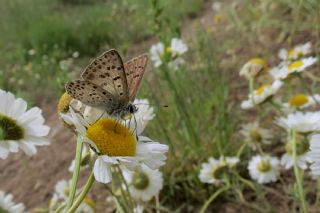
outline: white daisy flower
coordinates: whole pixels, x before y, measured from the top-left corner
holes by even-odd
[[[49,205],[49,209],[52,213],[63,203],[67,202],[68,196],[69,191],[71,186],[71,181],[61,180],[56,183],[53,196],[50,201]],[[78,213],[95,213],[96,211],[96,206],[93,200],[87,197],[83,199],[83,201],[79,206],[75,212]]]
[[[170,51],[172,55],[172,57],[180,56],[184,54],[186,51],[187,53],[188,48],[187,46],[182,39],[176,38],[172,38],[171,43],[170,50],[172,51]]]
[[[73,52],[72,57],[74,58],[78,58],[80,54],[78,51],[74,51],[76,52]]]
[[[307,57],[309,58],[304,58],[300,60],[289,63],[283,63],[276,67],[270,70],[270,74],[272,75],[274,79],[283,80],[290,76],[291,74],[296,73],[300,73],[304,71],[307,68],[313,65],[317,62],[317,58],[315,57]]]
[[[124,176],[129,186],[129,188],[131,195],[135,200],[139,202],[139,201],[148,202],[154,197],[158,195],[163,186],[163,178],[162,174],[158,169],[154,170],[142,164],[141,169],[131,172],[133,171],[124,170]]]
[[[264,156],[257,155],[253,157],[252,157],[248,165],[248,167],[249,173],[252,179],[256,180],[259,184],[263,184],[277,181],[277,180],[279,176],[279,161],[276,157]]]
[[[201,168],[199,175],[199,178],[201,182],[206,183],[218,185],[222,182],[222,178],[223,174],[233,167],[239,162],[239,158],[235,157],[225,157],[221,156],[220,159],[210,158],[209,159],[207,163],[202,163]]]
[[[163,54],[164,56],[165,47],[163,43],[160,42],[156,44],[151,46],[150,51],[150,58],[153,63],[154,67],[156,67],[156,68],[161,66],[163,62],[162,60]]]
[[[256,150],[256,143],[270,144],[272,139],[273,135],[271,131],[267,129],[261,128],[258,121],[254,121],[256,122],[245,124],[247,125],[243,125],[241,131],[240,129],[240,133],[245,137],[245,142],[249,144],[250,147],[254,150]]]
[[[144,206],[140,204],[138,204],[134,209],[134,211],[132,212],[137,213],[143,213],[144,211]]]
[[[267,64],[263,59],[259,58],[254,58],[248,61],[248,62],[244,64],[239,73],[240,76],[244,76],[247,79],[253,78],[254,77],[260,72],[267,70]]]
[[[253,92],[253,97],[252,94],[249,94],[248,99],[242,102],[241,104],[241,108],[244,109],[249,109],[254,107],[254,106],[264,102],[268,98],[276,94],[282,86],[284,82],[277,80],[270,85],[268,84],[262,86]]]
[[[123,165],[130,170],[138,169],[143,163],[152,169],[156,169],[165,164],[166,157],[165,154],[168,150],[168,146],[152,141],[150,138],[142,136],[135,137],[134,130],[130,130],[121,123],[117,122],[113,119],[109,118],[103,118],[90,125],[78,114],[76,113],[70,108],[71,116],[69,117],[64,115],[63,117],[69,119],[76,128],[76,130],[81,136],[84,142],[87,142],[99,155],[94,164],[94,176],[97,181],[103,183],[109,183],[112,179],[110,167],[114,164],[118,164]]]
[[[50,128],[44,124],[44,120],[41,109],[34,107],[28,110],[27,109],[27,102],[20,98],[16,99],[12,93],[0,90],[0,154],[0,158],[4,159],[7,158],[10,152],[18,152],[18,148],[21,148],[27,155],[31,156],[37,153],[36,146],[48,145],[49,141],[44,137],[48,135]]]
[[[154,67],[159,67],[165,62],[167,62],[169,67],[175,70],[177,70],[178,69],[180,65],[184,64],[185,62],[180,56],[184,54],[188,49],[187,45],[183,42],[183,40],[176,38],[172,38],[170,46],[166,47],[165,46],[162,42],[160,42],[156,44],[151,46],[150,51],[151,59],[152,63],[153,61]]]
[[[58,199],[67,199],[69,190],[70,190],[71,183],[70,179],[69,181],[63,180],[61,180],[57,182],[54,188],[54,193]]]
[[[217,1],[216,1],[212,3],[212,7],[213,11],[218,12],[220,11],[222,6],[221,2]]]
[[[64,71],[68,71],[72,65],[73,63],[73,58],[67,58],[69,59],[61,60],[59,63],[60,69]]]
[[[308,153],[308,158],[312,165],[310,166],[312,175],[315,177],[320,177],[320,134],[314,134],[310,136],[309,140],[310,146],[310,150]]]
[[[320,96],[319,94],[311,95],[313,96],[308,96],[304,94],[299,94],[295,96],[291,97],[287,103],[283,103],[282,106],[283,110],[288,113],[289,113],[293,112],[297,110],[301,110],[309,107],[313,107],[317,105],[317,103],[320,103]]]
[[[308,164],[307,164],[309,161],[309,157],[308,159],[307,153],[297,156],[296,157],[296,162],[295,162],[293,157],[292,154],[286,153],[282,155],[281,160],[281,164],[286,170],[290,169],[296,164],[300,169],[304,170],[308,168]]]
[[[173,70],[178,70],[181,66],[181,65],[185,64],[185,60],[182,58],[181,57],[177,57],[177,58],[170,62],[169,63],[168,65],[170,69],[171,68]]]
[[[293,112],[295,113],[288,114],[287,117],[281,117],[276,120],[276,123],[281,127],[282,127],[288,131],[293,130],[300,133],[309,133],[320,130],[320,112],[305,112],[307,113],[299,112]]]
[[[32,49],[31,49],[29,50],[28,51],[28,55],[32,56],[36,54],[36,50]]]
[[[278,56],[281,60],[285,61],[290,60],[295,60],[307,55],[310,53],[311,53],[311,46],[312,48],[311,42],[306,42],[308,43],[298,45],[296,46],[292,49],[288,51],[285,49],[281,49],[278,54]]]
[[[20,203],[19,204],[15,204],[12,200],[13,198],[12,194],[5,194],[5,192],[1,191],[0,192],[0,212],[7,213],[26,213],[24,204]]]

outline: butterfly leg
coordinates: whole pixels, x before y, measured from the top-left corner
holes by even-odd
[[[119,119],[115,119],[114,132],[118,133],[117,132],[116,130],[118,125],[118,124],[122,121]]]
[[[96,119],[94,123],[91,125],[93,125],[97,122],[104,116],[105,112],[104,110],[103,113],[97,118],[99,119]]]
[[[137,125],[137,121],[135,116],[133,113],[133,116],[135,124],[134,126],[135,126],[133,133],[135,133],[136,138],[138,141],[137,127],[138,123]]]

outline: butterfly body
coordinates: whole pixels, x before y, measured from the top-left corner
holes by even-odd
[[[82,79],[69,82],[64,86],[67,92],[71,97],[80,101],[87,105],[99,108],[107,112],[110,116],[118,118],[124,118],[137,111],[137,108],[132,104],[139,88],[148,60],[147,55],[141,55],[123,64],[122,60],[117,50],[111,49],[94,60],[84,71],[81,76]]]

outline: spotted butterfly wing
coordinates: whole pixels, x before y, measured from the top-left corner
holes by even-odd
[[[148,57],[147,54],[144,54],[132,59],[124,64],[124,68],[126,76],[126,81],[127,79],[129,102],[133,102],[138,91],[142,78],[147,66],[148,61]]]
[[[81,76],[84,80],[88,81],[100,87],[104,90],[113,95],[117,104],[122,105],[126,105],[129,101],[128,92],[128,88],[125,74],[124,67],[122,60],[119,54],[115,49],[111,49],[100,56],[93,61],[84,71]]]
[[[100,87],[90,82],[81,80],[77,80],[69,82],[65,85],[65,88],[67,92],[71,97],[76,99],[84,103],[85,104],[96,107],[102,108],[108,112],[109,114],[116,107],[115,96],[110,93],[106,91]]]

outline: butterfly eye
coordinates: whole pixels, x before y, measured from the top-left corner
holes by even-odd
[[[131,105],[129,105],[128,108],[128,110],[131,114],[135,112],[136,110],[135,106]]]

